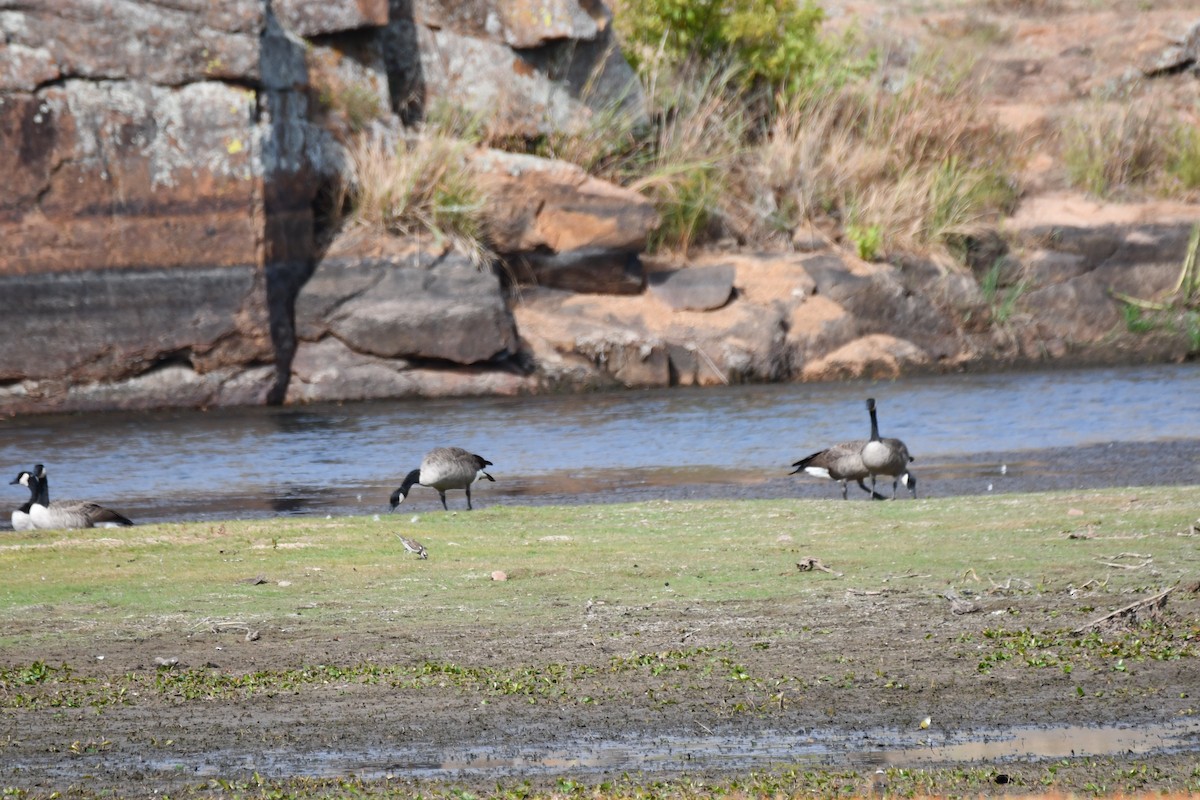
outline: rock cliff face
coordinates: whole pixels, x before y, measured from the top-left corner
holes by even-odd
[[[8,189],[0,198],[0,289],[7,333],[0,354],[0,413],[285,402],[879,376],[1068,357],[1074,359],[1179,358],[1195,347],[1182,331],[1130,340],[1113,291],[1146,297],[1171,287],[1198,214],[1192,206],[1085,207],[1071,197],[1028,203],[1011,222],[1017,247],[982,264],[978,275],[946,271],[916,259],[896,265],[867,264],[834,250],[777,254],[709,253],[678,263],[658,263],[643,253],[658,218],[641,196],[592,178],[573,165],[494,151],[476,153],[475,166],[491,185],[494,207],[490,237],[502,261],[490,272],[421,241],[399,242],[325,230],[329,186],[344,169],[346,132],[368,124],[397,130],[442,102],[484,115],[496,134],[525,138],[576,126],[596,109],[617,103],[637,115],[642,100],[632,73],[612,40],[610,12],[596,0],[228,0],[219,4],[190,0],[47,0],[33,4],[0,0],[0,168]],[[988,294],[979,281],[994,262],[1004,267]]]
[[[221,3],[126,3],[116,7],[101,0],[52,0],[11,9],[0,16],[0,31],[10,54],[0,78],[0,166],[17,190],[0,198],[0,292],[6,299],[9,329],[18,333],[0,355],[0,408],[16,411],[162,403],[183,374],[182,403],[259,403],[278,398],[290,351],[290,287],[298,286],[312,256],[312,199],[319,182],[319,133],[308,122],[303,42],[283,29],[260,0]]]
[[[505,131],[523,136],[570,124],[588,109],[579,92],[588,75],[624,93],[633,74],[610,45],[607,10],[598,4],[445,3],[374,0],[232,0],[227,3],[82,0],[52,0],[0,6],[0,166],[9,189],[0,199],[0,294],[5,300],[9,345],[0,352],[0,413],[117,406],[247,404],[285,399],[297,344],[293,324],[295,296],[316,266],[319,192],[341,168],[339,94],[376,99],[381,116],[420,114],[425,103],[453,95],[480,109],[502,108]],[[442,265],[415,281],[401,270],[384,271],[369,282],[374,295],[341,305],[328,330],[365,357],[465,364],[511,357],[516,337],[496,279],[480,309],[440,319],[441,327],[410,348],[395,342],[423,330],[403,321],[386,331],[393,314],[434,316],[469,306],[480,293],[471,288],[456,306],[439,303],[487,276],[461,280],[465,267]],[[480,348],[479,316],[488,317],[497,341]],[[341,272],[358,276],[373,269],[366,260]],[[455,319],[465,330],[450,335]]]

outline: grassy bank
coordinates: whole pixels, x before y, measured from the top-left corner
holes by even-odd
[[[1194,487],[1158,487],[883,502],[816,500],[675,502],[559,507],[487,507],[468,512],[171,524],[126,529],[11,534],[0,546],[0,720],[0,755],[28,765],[5,774],[4,797],[161,796],[160,778],[175,780],[170,796],[189,797],[846,797],[877,794],[863,779],[886,781],[888,796],[1067,793],[1107,795],[1200,790],[1195,753],[1027,760],[926,768],[890,763],[884,771],[785,759],[779,767],[737,771],[703,764],[684,773],[605,775],[587,772],[453,782],[412,777],[408,744],[436,753],[474,747],[544,746],[550,730],[616,740],[634,730],[646,735],[840,728],[853,731],[901,728],[919,740],[918,719],[932,713],[936,734],[1009,722],[1040,726],[1098,724],[1140,717],[1185,722],[1197,714],[1190,689],[1200,633],[1194,593],[1180,588],[1163,617],[1112,630],[1073,634],[1076,625],[1200,575]],[[263,741],[296,753],[350,753],[347,770],[257,772]],[[394,777],[352,759],[379,746],[397,760]],[[233,767],[203,781],[185,770],[215,753]],[[942,594],[949,589],[980,603],[979,613],[955,614]],[[416,538],[429,549],[425,561],[403,551],[399,535]],[[139,776],[146,756],[184,771]]]
[[[121,637],[214,624],[269,625],[303,614],[308,624],[344,625],[400,618],[407,629],[447,625],[461,619],[504,627],[575,619],[588,601],[612,604],[697,603],[830,596],[885,588],[935,594],[953,585],[979,591],[1002,585],[1018,591],[1059,593],[1087,585],[1122,602],[1127,594],[1200,576],[1200,549],[1190,527],[1196,521],[1195,488],[1170,487],[888,502],[798,501],[679,502],[561,507],[488,507],[468,513],[404,513],[375,517],[313,518],[153,525],[124,529],[11,534],[0,547],[2,641],[11,644],[42,636]],[[398,536],[415,537],[429,548],[427,561],[405,553]],[[809,557],[828,569],[803,572],[796,566]]]

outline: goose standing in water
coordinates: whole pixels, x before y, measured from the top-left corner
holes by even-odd
[[[843,500],[848,499],[848,481],[855,480],[861,489],[871,495],[871,499],[886,499],[881,495],[874,492],[865,485],[864,480],[870,474],[863,463],[861,452],[866,443],[863,439],[841,443],[814,453],[792,464],[795,469],[789,475],[803,472],[814,476],[838,481],[841,485]],[[911,487],[915,487],[915,478],[909,476]]]
[[[390,499],[391,507],[393,511],[405,500],[410,489],[417,484],[437,489],[444,508],[448,511],[446,490],[465,489],[468,510],[472,510],[470,485],[481,476],[494,483],[494,478],[483,469],[493,463],[458,447],[440,447],[432,450],[424,457],[419,468],[409,472],[400,488],[393,492]]]
[[[98,527],[126,527],[134,524],[131,520],[112,510],[92,502],[72,500],[49,502],[48,479],[43,464],[35,465],[34,474],[25,473],[31,492],[35,486],[37,494],[29,513],[34,529],[74,529]]]
[[[910,454],[906,446],[901,440],[894,438],[881,438],[879,434],[875,400],[869,397],[866,402],[871,422],[871,437],[862,448],[861,453],[862,463],[871,477],[871,490],[874,495],[877,475],[883,475],[893,478],[893,489],[892,500],[896,498],[897,486],[901,481],[916,498],[916,485],[908,471],[908,463],[915,460]]]
[[[30,500],[12,512],[11,523],[14,531],[24,531],[33,530],[34,526],[30,516],[30,510],[38,495],[38,488],[36,482],[31,479],[33,474],[22,470],[14,480],[10,481],[10,485],[21,485],[30,488]]]

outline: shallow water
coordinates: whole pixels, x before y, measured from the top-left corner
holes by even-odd
[[[790,496],[792,487],[815,496],[834,496],[836,487],[810,478],[784,480],[791,462],[828,444],[869,435],[863,399],[877,397],[882,434],[904,438],[915,456],[924,487],[936,494],[939,478],[945,491],[952,479],[972,482],[957,491],[982,491],[1002,478],[994,453],[1015,454],[1004,474],[1055,472],[1036,455],[1117,443],[1184,442],[1191,448],[1181,454],[1185,469],[1193,450],[1200,454],[1200,364],[946,376],[888,382],[749,386],[539,397],[393,401],[307,407],[50,415],[0,420],[0,467],[12,473],[45,462],[51,478],[52,497],[99,500],[142,522],[309,513],[372,513],[386,511],[387,496],[430,447],[456,443],[490,459],[497,482],[478,485],[473,494],[477,505],[672,495],[673,486],[757,487],[753,496]],[[435,492],[417,488],[408,502],[418,512],[441,508]],[[13,485],[4,496],[13,508],[27,497]],[[462,493],[450,492],[451,507],[466,507]],[[1185,470],[1188,483],[1200,474]],[[1088,458],[1073,469],[1088,470]]]
[[[540,745],[481,745],[454,750],[428,749],[412,742],[401,749],[342,750],[260,749],[251,753],[233,748],[184,759],[189,776],[230,778],[241,772],[293,777],[325,777],[352,774],[364,779],[417,778],[434,780],[493,779],[515,776],[627,772],[658,774],[704,769],[726,771],[762,770],[775,766],[847,769],[985,764],[1073,757],[1166,754],[1192,750],[1200,733],[1200,722],[1195,719],[1133,727],[1066,726],[985,730],[950,734],[928,731],[885,730],[850,734],[818,731],[791,733],[767,730],[744,736],[706,733],[642,736],[611,740],[556,742]],[[184,767],[181,761],[148,757],[119,765],[151,773],[169,773]],[[75,757],[64,773],[107,772],[105,755]],[[28,771],[61,771],[35,757],[19,765]]]

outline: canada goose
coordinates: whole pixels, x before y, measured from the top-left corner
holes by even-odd
[[[444,507],[447,511],[446,491],[452,489],[465,489],[469,511],[472,509],[470,485],[481,476],[490,481],[496,480],[483,469],[493,463],[458,447],[439,447],[432,450],[424,457],[419,468],[409,472],[400,488],[393,492],[390,499],[391,507],[393,511],[405,500],[409,491],[414,484],[435,488],[438,492]]]
[[[882,495],[872,492],[863,481],[869,474],[861,459],[861,452],[866,443],[865,439],[841,443],[814,453],[792,464],[795,468],[790,474],[804,472],[811,475],[838,481],[841,485],[843,499],[847,499],[848,481],[853,480],[866,492],[872,495],[872,499],[885,499]]]
[[[10,481],[10,485],[18,485],[27,486],[30,490],[30,500],[12,512],[11,523],[14,531],[24,531],[33,530],[34,526],[29,512],[38,495],[38,490],[36,482],[30,480],[32,474],[27,471],[21,471],[14,480]]]
[[[871,421],[871,436],[861,450],[862,461],[871,478],[871,490],[874,494],[877,475],[885,475],[893,478],[893,492],[892,499],[895,499],[898,483],[902,482],[916,498],[916,485],[908,471],[908,463],[915,460],[909,453],[907,447],[901,440],[894,438],[880,438],[878,427],[875,400],[869,397],[866,402]]]
[[[73,529],[97,527],[126,527],[134,524],[131,520],[116,512],[92,502],[72,500],[49,502],[48,479],[44,466],[38,463],[30,479],[30,486],[37,485],[37,497],[30,509],[30,517],[35,529]]]

